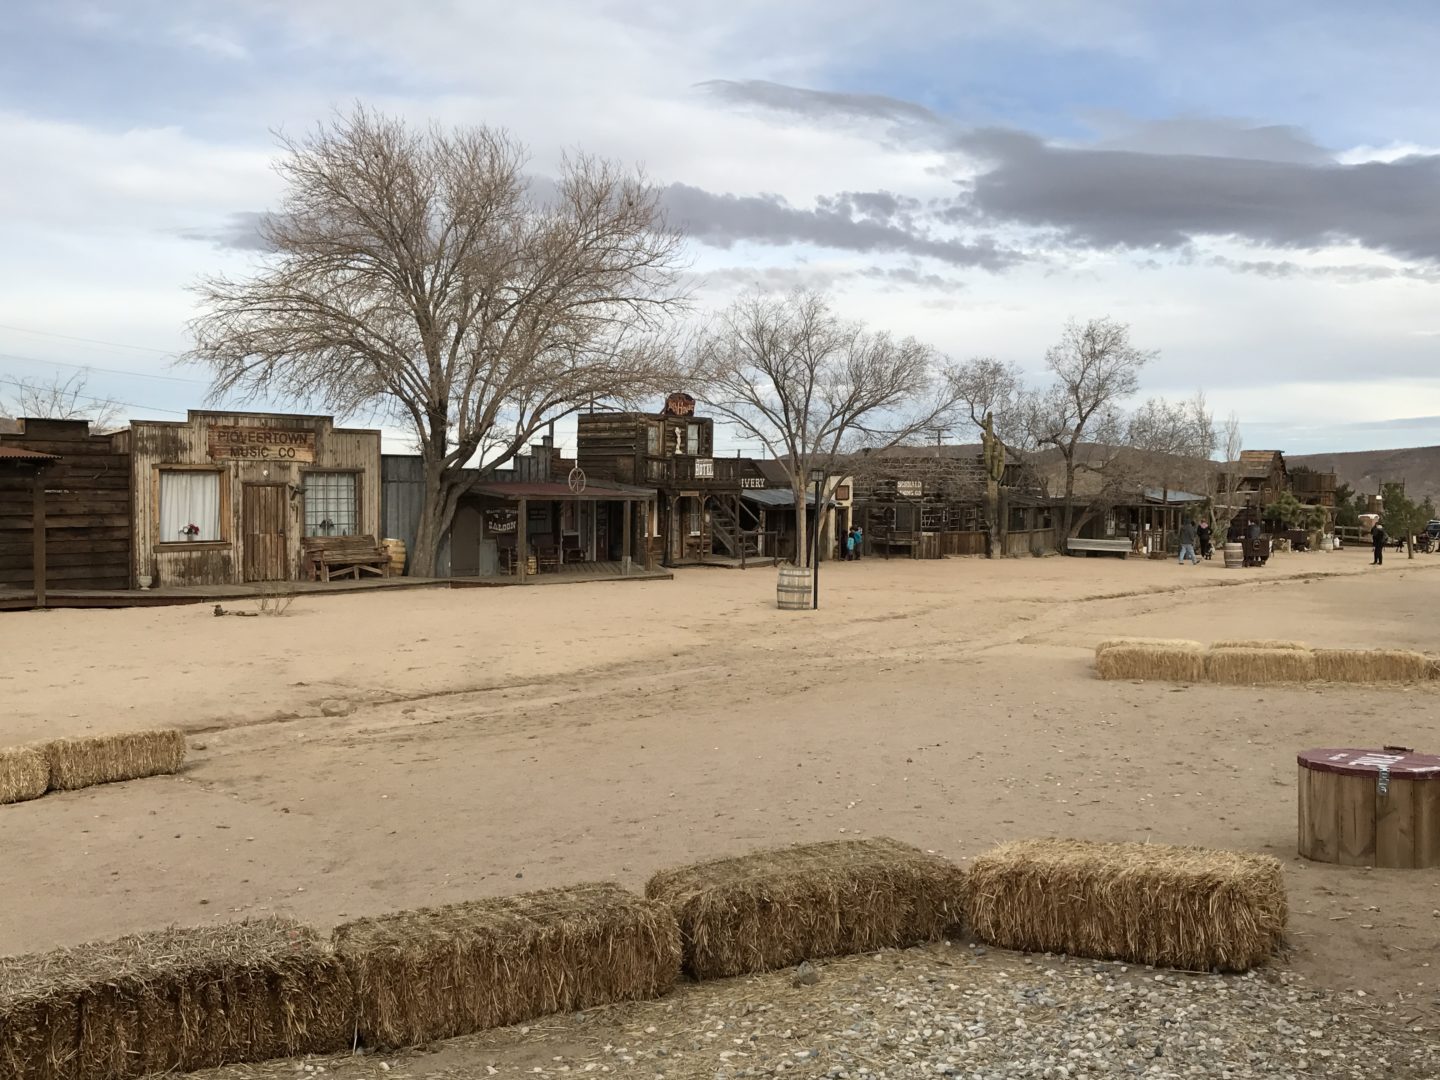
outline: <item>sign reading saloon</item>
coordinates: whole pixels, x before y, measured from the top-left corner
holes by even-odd
[[[316,435],[314,431],[276,429],[258,427],[216,426],[209,429],[208,450],[211,460],[243,460],[314,463],[316,451]]]

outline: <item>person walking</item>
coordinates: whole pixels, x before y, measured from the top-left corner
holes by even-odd
[[[853,528],[855,539],[854,557],[857,562],[862,558],[863,552],[863,528],[857,523]]]
[[[853,561],[855,558],[855,528],[852,526],[846,533],[844,541],[845,546],[844,555],[845,561]]]
[[[1202,519],[1197,528],[1198,554],[1204,559],[1209,560],[1213,549],[1212,540],[1213,529],[1207,520]]]
[[[1198,560],[1195,553],[1195,545],[1197,536],[1196,527],[1188,517],[1183,522],[1179,531],[1179,564],[1183,565],[1188,557],[1193,565],[1198,565]]]
[[[1385,530],[1381,521],[1377,520],[1376,524],[1372,527],[1371,536],[1373,548],[1373,558],[1372,565],[1383,565],[1383,553],[1388,540]]]

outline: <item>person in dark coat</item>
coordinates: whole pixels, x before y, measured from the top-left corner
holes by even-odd
[[[1198,554],[1205,559],[1210,559],[1213,547],[1212,542],[1213,529],[1208,520],[1202,519],[1197,528]]]
[[[1382,565],[1384,548],[1388,540],[1383,524],[1378,520],[1372,528],[1371,535],[1374,555],[1372,565]]]
[[[1178,539],[1179,545],[1179,562],[1182,566],[1188,556],[1193,566],[1199,564],[1196,557],[1195,548],[1197,533],[1195,526],[1187,516],[1180,527]]]

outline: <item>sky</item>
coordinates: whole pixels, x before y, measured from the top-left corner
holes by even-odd
[[[87,393],[119,400],[127,417],[177,418],[205,402],[206,373],[173,364],[187,346],[198,278],[245,272],[264,256],[247,243],[246,224],[279,201],[275,132],[301,132],[358,101],[417,122],[502,126],[528,147],[532,175],[553,176],[564,153],[581,150],[643,167],[689,241],[689,271],[702,314],[750,288],[824,288],[845,315],[928,342],[953,359],[993,355],[1043,380],[1044,354],[1068,320],[1107,316],[1129,323],[1135,343],[1159,354],[1144,373],[1142,396],[1204,393],[1217,415],[1237,414],[1248,446],[1298,453],[1440,444],[1440,110],[1435,110],[1440,13],[1429,0],[1276,0],[1198,5],[1170,0],[728,0],[529,0],[525,3],[365,0],[124,1],[10,0],[0,41],[0,236],[0,399],[16,382],[90,369]]]

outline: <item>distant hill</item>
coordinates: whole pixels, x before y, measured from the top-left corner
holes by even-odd
[[[1407,496],[1419,500],[1428,495],[1440,502],[1440,446],[1416,448],[1287,456],[1286,461],[1290,467],[1305,466],[1321,471],[1334,470],[1339,482],[1348,484],[1359,493],[1376,494],[1383,482],[1405,480]]]

